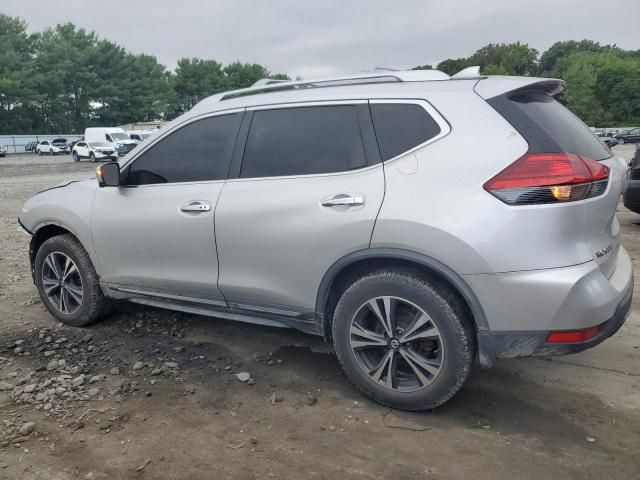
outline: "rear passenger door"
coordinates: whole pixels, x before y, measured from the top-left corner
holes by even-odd
[[[216,212],[216,240],[218,245],[220,274],[218,286],[231,307],[276,312],[283,315],[302,316],[314,311],[317,291],[324,274],[334,262],[350,252],[368,248],[375,220],[384,195],[384,176],[367,101],[342,103],[321,103],[272,106],[247,111],[240,134],[245,146],[236,150],[229,179],[222,192]]]

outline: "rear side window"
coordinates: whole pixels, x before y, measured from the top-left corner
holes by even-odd
[[[347,171],[360,168],[366,165],[365,157],[358,119],[354,105],[337,105],[263,110],[254,112],[245,148],[240,177],[247,178],[316,174]]]
[[[529,145],[529,153],[568,153],[596,160],[601,160],[612,156],[611,152],[591,131],[582,121],[569,110],[545,92],[532,90],[523,92],[508,96],[502,95],[488,100],[489,104],[494,108],[525,138]]]
[[[371,103],[370,107],[376,135],[383,161],[388,160],[412,149],[438,135],[441,130],[439,126],[423,107],[417,104]]]
[[[193,122],[168,135],[136,159],[131,165],[128,176],[128,185],[135,185],[220,180],[227,178],[231,155],[242,113],[211,117]]]

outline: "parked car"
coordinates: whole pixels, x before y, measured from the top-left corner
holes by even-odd
[[[116,160],[118,157],[118,153],[112,145],[106,142],[92,142],[80,141],[75,144],[72,152],[73,160],[77,162],[84,158],[85,159],[89,159],[93,162],[100,160]]]
[[[630,161],[629,178],[623,197],[623,201],[626,208],[636,213],[640,213],[640,145],[636,146],[635,154],[632,160]]]
[[[135,148],[138,142],[130,138],[123,129],[115,127],[94,127],[85,129],[84,139],[88,142],[109,142],[113,148],[114,147],[120,156],[123,156]]]
[[[610,137],[605,137],[604,136],[603,141],[609,148],[611,148],[619,144],[618,140],[616,138]]]
[[[606,132],[605,129],[601,128],[596,128],[594,129],[593,130],[594,134],[599,137],[604,137],[606,136]]]
[[[18,220],[31,235],[30,255],[33,277],[43,303],[53,316],[67,325],[84,326],[101,318],[112,298],[256,324],[292,327],[331,340],[345,373],[362,392],[384,405],[411,410],[433,409],[450,399],[466,381],[475,358],[486,368],[498,358],[566,354],[594,347],[616,332],[628,316],[634,286],[630,256],[621,244],[615,212],[625,180],[625,162],[604,146],[578,118],[552,97],[563,90],[563,81],[525,77],[480,76],[477,67],[451,77],[439,71],[385,72],[324,80],[278,83],[219,94],[202,101],[125,158],[98,166],[96,180],[75,181],[37,194],[25,203]]]
[[[4,158],[6,156],[7,152],[7,146],[5,145],[0,145],[0,158]]]
[[[44,140],[39,142],[36,147],[35,151],[38,155],[47,154],[53,155],[58,154],[70,154],[70,148],[66,143],[66,139],[57,139],[52,141],[48,140]]]
[[[127,131],[127,133],[132,140],[136,140],[137,142],[141,142],[145,140],[150,136],[152,132],[147,130],[130,130],[132,131]]]
[[[617,140],[619,144],[640,142],[640,127],[636,128],[633,128],[623,132],[615,134],[613,138]]]

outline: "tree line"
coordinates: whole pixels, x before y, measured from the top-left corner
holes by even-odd
[[[69,23],[31,34],[27,30],[27,24],[21,19],[0,14],[0,134],[81,132],[88,126],[108,126],[145,121],[169,120],[188,110],[205,97],[227,90],[248,87],[260,78],[289,79],[286,74],[273,74],[265,66],[237,62],[225,65],[212,59],[184,58],[179,60],[174,71],[170,71],[152,55],[128,53],[123,47]],[[584,40],[557,42],[542,54],[523,43],[489,44],[468,57],[444,60],[435,67],[451,75],[470,65],[480,65],[482,74],[532,75],[562,78],[568,85],[560,100],[591,125],[640,125],[640,50],[626,51],[614,46]],[[431,65],[421,65],[415,69],[432,69]]]

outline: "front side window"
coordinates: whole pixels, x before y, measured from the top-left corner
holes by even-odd
[[[236,113],[206,118],[193,122],[169,134],[146,151],[131,164],[128,175],[128,185],[134,185],[221,180],[227,178],[231,155],[242,114]]]
[[[256,111],[253,116],[245,148],[240,177],[247,178],[317,174],[348,171],[364,167],[366,162],[356,109],[354,105],[299,107]]]
[[[383,161],[388,160],[408,151],[438,135],[441,131],[440,127],[424,108],[418,104],[408,103],[371,103],[370,107],[375,131]]]

